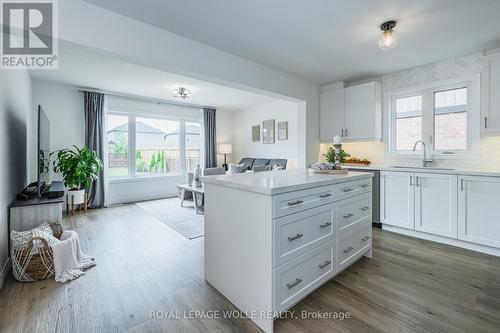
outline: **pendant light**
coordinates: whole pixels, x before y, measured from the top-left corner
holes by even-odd
[[[388,21],[383,23],[380,27],[382,31],[382,34],[379,40],[379,45],[380,49],[385,50],[391,49],[395,47],[398,43],[399,39],[399,37],[397,33],[394,29],[396,25],[396,21]]]

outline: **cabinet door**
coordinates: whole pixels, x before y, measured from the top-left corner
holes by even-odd
[[[381,172],[381,223],[410,229],[414,229],[414,196],[414,177],[413,173],[401,172]]]
[[[344,88],[332,91],[326,92],[320,94],[320,141],[331,143],[336,135],[342,136],[342,130],[344,127]]]
[[[495,134],[500,133],[500,53],[496,53],[485,57],[485,76],[483,82],[487,92],[486,93],[486,111],[482,126],[484,132]]]
[[[421,231],[429,233],[453,238],[457,238],[457,175],[448,175],[425,173],[415,173],[415,229]]]
[[[500,210],[499,206],[500,200],[500,177],[461,176],[459,179],[459,185],[458,196],[459,200],[458,221],[458,239],[500,248]]]
[[[371,82],[350,87],[345,89],[345,126],[347,131],[346,140],[366,140],[381,139],[381,92],[380,85],[375,82]]]

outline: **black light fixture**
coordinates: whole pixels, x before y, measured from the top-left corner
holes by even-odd
[[[381,24],[380,29],[382,30],[382,34],[379,40],[379,46],[382,50],[386,50],[394,48],[398,43],[399,39],[399,37],[397,33],[394,29],[396,25],[396,21],[392,20],[391,21],[383,22],[385,23]]]

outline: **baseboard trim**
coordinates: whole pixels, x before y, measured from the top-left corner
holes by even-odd
[[[385,230],[417,238],[436,242],[444,244],[458,247],[470,250],[487,254],[500,257],[500,249],[487,246],[454,239],[413,230],[382,224],[382,229]]]
[[[10,256],[6,261],[2,269],[0,276],[0,290],[3,288],[4,284],[11,267],[10,262]]]

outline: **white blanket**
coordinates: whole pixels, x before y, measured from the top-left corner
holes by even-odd
[[[59,242],[52,245],[52,248],[54,257],[55,281],[63,283],[77,278],[84,274],[84,270],[96,265],[94,258],[87,255],[82,254],[77,233],[73,231],[68,230],[63,232]]]

